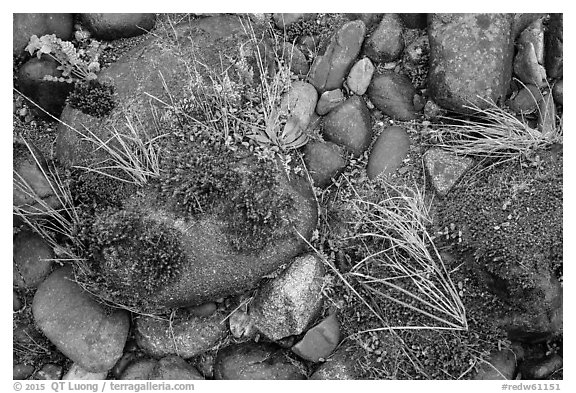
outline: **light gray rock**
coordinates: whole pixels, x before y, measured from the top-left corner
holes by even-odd
[[[527,45],[529,42],[533,46],[537,61],[540,64],[544,64],[544,31],[541,17],[533,22],[521,32],[516,44],[520,47]]]
[[[74,363],[67,372],[62,379],[65,380],[105,380],[107,376],[108,372],[106,371],[101,372],[97,373],[91,372],[84,369],[80,366],[78,364]]]
[[[362,95],[365,94],[371,81],[375,68],[369,58],[363,58],[355,63],[347,77],[347,84],[351,91],[358,95]]]
[[[514,59],[514,73],[523,83],[535,85],[539,87],[543,87],[547,85],[546,74],[545,68],[538,63],[537,55],[534,46],[531,42],[526,42],[520,47],[518,52]]]
[[[295,81],[291,86],[289,91],[282,96],[280,107],[280,111],[285,114],[288,118],[283,130],[284,134],[295,130],[303,131],[307,129],[317,104],[318,96],[315,88],[311,84],[300,81]]]
[[[447,194],[463,175],[470,169],[474,162],[472,158],[463,156],[459,156],[439,148],[430,148],[425,153],[423,157],[425,166],[432,184],[437,194],[443,197]]]
[[[340,89],[335,89],[337,90],[332,90],[322,93],[316,107],[316,112],[318,115],[323,116],[330,112],[334,108],[344,101],[344,95]]]
[[[102,372],[110,370],[122,355],[129,328],[128,312],[121,310],[111,311],[106,309],[79,286],[74,280],[73,272],[68,266],[56,270],[40,284],[35,294],[32,306],[32,310],[35,322],[47,338],[65,355],[84,369],[91,372]]]
[[[267,282],[261,286],[254,300],[250,305],[249,313],[254,319],[254,327],[267,337],[273,340],[278,340],[285,337],[302,333],[318,316],[322,306],[322,295],[321,291],[325,272],[322,261],[315,254],[308,254],[294,259],[287,268],[277,277]]]

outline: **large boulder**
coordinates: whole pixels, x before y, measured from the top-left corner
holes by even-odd
[[[122,38],[132,37],[146,33],[154,27],[156,19],[156,14],[150,13],[84,13],[80,15],[80,19],[87,30],[91,32],[94,38],[105,40],[114,40]]]
[[[428,84],[431,97],[437,104],[454,111],[466,113],[473,112],[465,107],[471,103],[485,109],[488,104],[485,100],[489,100],[497,103],[505,98],[511,80],[513,48],[512,26],[513,14],[432,14],[428,30],[430,45],[430,67]]]
[[[71,268],[65,267],[53,272],[38,288],[34,297],[32,308],[34,320],[46,337],[65,355],[85,370],[96,373],[110,370],[122,355],[129,328],[129,320],[128,313],[123,310],[112,311],[105,308],[87,292],[82,289],[74,280]]]
[[[18,56],[23,55],[25,47],[27,46],[32,35],[40,37],[47,34],[54,34],[63,40],[68,40],[72,37],[73,29],[73,14],[69,13],[15,13],[13,16],[13,55]]]

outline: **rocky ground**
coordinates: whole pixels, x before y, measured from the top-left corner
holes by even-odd
[[[18,14],[14,16],[13,269],[14,379],[563,379],[562,289],[563,283],[562,14]]]

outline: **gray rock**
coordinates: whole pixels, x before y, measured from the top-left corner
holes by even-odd
[[[24,54],[24,49],[28,44],[31,36],[34,35],[40,37],[47,34],[54,34],[63,40],[70,40],[73,32],[73,14],[69,13],[13,13],[13,56],[20,56]]]
[[[325,272],[323,263],[315,254],[308,254],[294,259],[287,268],[277,277],[265,283],[259,288],[258,292],[250,306],[249,313],[254,319],[254,327],[267,337],[273,340],[278,340],[288,336],[301,334],[318,316],[322,306],[322,295],[323,277]]]
[[[381,63],[390,62],[398,59],[404,49],[403,24],[398,14],[394,14],[386,13],[382,18],[377,28],[364,42],[363,53],[375,63]]]
[[[514,73],[523,83],[535,85],[539,87],[543,87],[547,85],[546,72],[543,66],[538,63],[537,55],[534,46],[531,42],[527,42],[520,47],[518,52],[514,59]]]
[[[480,364],[480,367],[473,379],[476,380],[511,380],[515,378],[517,364],[516,359],[516,355],[510,350],[502,350],[491,353],[490,358],[485,362]]]
[[[441,106],[454,111],[468,113],[472,111],[463,107],[472,103],[482,108],[486,108],[488,104],[483,100],[498,102],[505,98],[511,78],[513,50],[512,25],[513,16],[509,14],[432,14],[428,30],[430,45],[430,68],[428,78],[430,97]]]
[[[47,242],[42,239],[39,235],[29,231],[22,231],[13,237],[13,285],[20,288],[35,288],[46,278],[52,269],[54,254],[52,249]]]
[[[151,359],[139,359],[127,366],[119,379],[122,380],[148,380],[149,376],[157,365],[159,361]]]
[[[322,93],[316,107],[316,113],[321,116],[323,116],[330,112],[330,111],[344,101],[344,96],[341,90],[337,89],[338,90],[332,90]]]
[[[384,70],[384,72],[374,76],[368,90],[368,95],[372,103],[383,112],[394,119],[408,121],[416,119],[417,115],[414,106],[414,98],[416,91],[411,82],[406,76],[398,74],[392,71]]]
[[[135,328],[137,345],[146,353],[157,358],[169,355],[177,355],[185,359],[190,358],[208,350],[218,344],[225,336],[227,332],[226,322],[221,323],[227,315],[223,313],[216,313],[206,318],[196,317],[190,315],[176,316],[173,321],[144,316],[139,316],[136,320]]]
[[[82,13],[80,18],[85,28],[92,33],[93,38],[105,40],[114,40],[122,38],[132,37],[147,33],[154,27],[156,20],[156,14],[150,13]]]
[[[554,354],[543,359],[534,360],[525,362],[521,365],[521,371],[522,379],[550,379],[550,376],[563,368],[563,358],[558,354]]]
[[[563,14],[551,14],[548,28],[545,34],[545,65],[548,77],[553,78],[561,78],[563,75]]]
[[[316,369],[309,379],[314,380],[355,380],[360,378],[358,367],[356,365],[355,357],[357,357],[360,350],[352,345],[343,344],[324,362]]]
[[[365,94],[372,79],[374,72],[375,68],[369,58],[363,58],[355,63],[347,77],[347,84],[351,91],[357,95],[361,95]]]
[[[535,21],[546,16],[546,14],[530,13],[513,13],[512,37],[515,41],[517,39],[521,32],[529,26]]]
[[[344,149],[331,142],[326,142],[314,141],[308,143],[304,149],[304,160],[315,186],[322,188],[326,187],[331,183],[331,179],[336,178],[344,169],[346,165],[345,153]]]
[[[87,371],[96,372],[102,372],[110,370],[122,355],[129,328],[129,320],[127,312],[121,310],[111,311],[106,309],[86,292],[75,281],[70,267],[64,267],[56,270],[40,284],[35,294],[32,306],[34,320],[46,337],[65,355]]]
[[[303,131],[307,129],[317,104],[318,96],[314,86],[308,83],[300,81],[295,81],[291,86],[289,91],[282,96],[280,107],[281,113],[285,113],[288,118],[283,131],[286,135],[291,132]]]
[[[377,25],[380,21],[383,15],[384,14],[378,13],[347,13],[346,16],[349,20],[361,20],[365,24],[367,29],[369,30],[373,27]]]
[[[262,343],[244,342],[246,343],[231,345],[226,347],[218,352],[214,368],[214,378],[217,380],[300,380],[307,379],[303,365],[298,365],[296,361],[289,358],[285,351],[272,344]]]
[[[423,157],[425,167],[429,175],[429,177],[436,192],[439,196],[444,197],[465,173],[470,169],[474,162],[472,158],[463,156],[459,156],[439,148],[430,148],[425,153]]]
[[[427,22],[428,14],[424,13],[400,13],[398,14],[405,27],[411,29],[425,29],[427,26]]]
[[[296,46],[291,43],[283,42],[281,46],[278,48],[277,53],[278,58],[284,60],[285,64],[289,65],[290,71],[296,75],[301,76],[305,76],[308,74],[310,67],[306,58],[300,49]]]
[[[332,90],[341,88],[344,80],[357,57],[360,52],[366,31],[366,27],[362,21],[357,20],[346,23],[335,33],[323,54],[316,57],[311,67],[309,77],[309,82],[314,85],[320,94],[328,90]]]
[[[63,372],[62,367],[58,365],[54,364],[46,364],[32,376],[34,380],[60,380]]]
[[[195,368],[180,357],[176,356],[171,356],[160,359],[146,379],[155,380],[202,380],[204,379],[200,373]]]
[[[372,180],[379,176],[387,176],[395,171],[401,165],[409,150],[410,144],[410,139],[405,129],[398,126],[392,126],[384,130],[378,138],[375,143],[370,154],[367,167],[367,171],[368,177]]]
[[[560,105],[563,105],[563,79],[560,79],[554,84],[552,92],[553,96],[554,102]]]
[[[32,365],[28,365],[20,363],[13,366],[13,380],[24,380],[28,378],[33,374],[35,369]]]
[[[297,344],[292,347],[292,351],[302,358],[309,361],[316,362],[322,361],[329,357],[334,351],[338,345],[341,335],[339,322],[335,314],[332,314],[317,325],[307,331],[303,338]]]
[[[17,74],[17,86],[22,93],[32,101],[29,105],[32,112],[35,116],[45,119],[51,119],[50,115],[58,117],[60,116],[65,105],[66,98],[72,89],[72,85],[68,83],[43,80],[45,76],[62,77],[62,72],[56,68],[59,67],[59,62],[44,54],[41,58],[33,57],[22,65]],[[49,116],[44,111],[49,112]],[[37,105],[41,108],[40,110]]]
[[[316,18],[317,13],[274,13],[272,17],[275,25],[280,29],[284,29],[284,28],[300,21],[310,20]]]
[[[538,87],[534,85],[526,85],[511,99],[509,105],[511,110],[515,113],[519,115],[523,115],[535,112],[538,108],[538,106],[543,97]]]
[[[188,308],[188,312],[193,315],[199,317],[207,317],[213,314],[217,309],[217,304],[213,302],[206,302],[208,303],[201,304],[201,305]]]
[[[360,156],[368,147],[371,141],[372,135],[372,129],[370,115],[366,104],[362,98],[358,96],[352,96],[335,108],[324,118],[323,131],[325,139],[335,143],[343,147],[350,152],[356,157]]]
[[[107,376],[108,372],[106,371],[101,372],[97,373],[91,372],[84,369],[80,366],[78,364],[74,363],[67,372],[62,379],[65,380],[105,380]]]
[[[522,31],[517,41],[517,45],[520,47],[525,46],[529,43],[533,46],[537,61],[540,64],[544,64],[544,31],[541,17],[533,22]]]

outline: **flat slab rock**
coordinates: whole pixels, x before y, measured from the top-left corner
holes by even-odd
[[[473,159],[469,157],[459,156],[455,154],[439,148],[430,148],[425,153],[423,157],[425,166],[430,177],[433,187],[439,196],[446,196],[447,194],[462,176],[471,168],[474,163]]]
[[[79,286],[73,279],[72,270],[68,267],[56,269],[39,287],[33,299],[32,310],[35,322],[47,338],[65,355],[87,371],[97,373],[110,370],[122,355],[129,328],[129,321],[128,312],[121,310],[111,311],[106,309]]]

